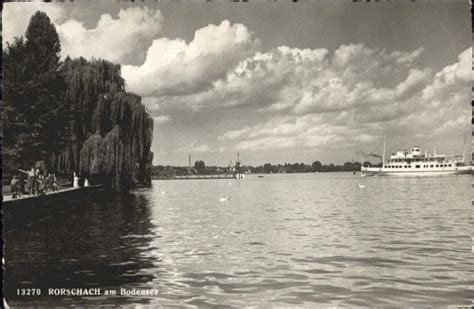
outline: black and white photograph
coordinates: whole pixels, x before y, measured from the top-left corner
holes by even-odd
[[[2,5],[2,132],[3,308],[92,308],[105,306],[115,308],[471,308],[474,297],[473,219],[472,98],[473,86],[471,4],[468,0],[435,1],[277,0],[201,0],[70,0],[61,1],[7,1]]]

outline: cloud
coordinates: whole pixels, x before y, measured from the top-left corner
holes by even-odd
[[[231,142],[236,141],[232,146],[228,147],[228,151],[244,151],[249,152],[267,150],[274,150],[286,148],[305,149],[311,149],[331,143],[337,143],[345,141],[345,127],[326,123],[321,123],[320,117],[313,115],[308,115],[303,117],[285,117],[273,119],[267,123],[259,124],[249,129],[250,134],[241,135],[235,134],[237,131],[226,132],[221,138],[221,140]]]
[[[153,118],[155,126],[156,125],[160,125],[171,121],[171,118],[167,115],[163,115],[161,116],[157,116]]]
[[[235,140],[247,135],[251,132],[252,128],[248,126],[238,130],[234,130],[226,132],[223,136],[219,137],[219,140]]]
[[[386,55],[378,53],[381,59],[391,59],[392,64],[383,63],[375,57],[374,62],[380,62],[380,66],[370,68],[371,74],[366,75],[362,70],[358,76],[351,61],[355,60],[364,62],[361,57],[378,55],[357,47],[354,51],[363,51],[361,55],[356,55],[343,48],[344,56],[337,56],[337,50],[332,59],[328,58],[318,59],[313,66],[293,67],[305,78],[292,78],[295,84],[285,85],[278,94],[285,99],[259,108],[271,117],[264,121],[251,126],[246,126],[225,132],[217,139],[228,144],[228,149],[235,151],[239,150],[256,151],[294,147],[298,149],[326,149],[344,145],[344,147],[356,147],[361,144],[379,143],[384,134],[390,131],[390,138],[396,139],[411,136],[423,136],[435,139],[462,135],[469,126],[471,86],[471,62],[472,52],[471,47],[460,54],[456,63],[449,65],[434,73],[429,69],[414,67],[416,53],[390,53]],[[383,75],[400,69],[399,64],[408,64],[401,72],[401,81],[395,84],[375,88],[377,75]],[[274,53],[266,58],[274,62],[280,55]],[[334,69],[334,62],[338,67]]]
[[[241,60],[251,54],[258,48],[260,41],[254,38],[251,32],[243,24],[232,24],[225,19],[218,25],[209,25],[195,31],[193,40],[188,44],[184,40],[163,38],[155,39],[147,52],[145,63],[139,66],[127,65],[122,67],[122,74],[126,81],[128,90],[144,96],[187,95],[208,89],[214,81],[221,78]]]
[[[64,21],[66,17],[66,10],[61,6],[54,3],[46,3],[38,1],[33,2],[7,2],[3,4],[2,21],[2,34],[4,47],[7,41],[12,44],[14,37],[19,37],[25,34],[31,17],[38,10],[45,12],[49,17],[53,24],[57,25]]]
[[[142,99],[142,103],[144,104],[148,111],[152,112],[156,112],[160,110],[161,108],[157,99],[158,98],[150,97],[143,97]]]
[[[369,70],[378,70],[384,67],[379,64],[388,63],[395,63],[398,65],[409,65],[419,57],[423,52],[423,48],[420,48],[410,53],[398,51],[388,52],[383,49],[373,48],[369,48],[360,43],[356,44],[341,45],[334,53],[332,64],[338,68],[345,68],[348,66],[352,66],[360,69]],[[375,62],[370,59],[376,60]]]
[[[177,152],[180,153],[208,153],[214,151],[206,144],[197,144],[197,142],[192,142],[192,143],[178,149]]]
[[[118,14],[118,18],[114,18],[108,14],[101,15],[95,27],[91,29],[84,28],[84,24],[76,20],[69,20],[57,26],[57,29],[61,39],[62,49],[62,54],[72,57],[84,57],[88,59],[93,57],[105,59],[113,62],[126,63],[137,61],[136,56],[141,60],[145,57],[145,51],[154,37],[159,33],[162,27],[163,17],[160,11],[146,8],[134,7],[130,7],[125,9],[121,9]]]
[[[457,88],[458,85],[463,85],[471,81],[471,77],[472,53],[472,48],[469,48],[461,53],[458,57],[458,62],[454,64],[447,66],[440,71],[435,74],[434,78],[434,82],[423,90],[423,99],[427,101],[436,99],[440,94],[447,93],[453,87]]]
[[[53,3],[22,3],[16,2],[5,4],[3,14],[4,42],[12,42],[14,36],[24,35],[31,16],[38,10],[46,12],[55,26],[61,41],[61,54],[64,59],[67,55],[73,58],[82,57],[88,59],[93,58],[100,58],[123,64],[130,63],[143,62],[146,51],[152,41],[161,31],[163,20],[162,12],[146,7],[129,7],[119,11],[118,16],[114,17],[109,14],[102,14],[94,28],[87,29],[82,22],[69,18],[63,6]]]
[[[341,111],[353,107],[357,104],[382,104],[388,100],[393,100],[407,95],[431,76],[431,71],[413,68],[417,59],[423,52],[422,48],[409,52],[390,52],[380,49],[371,49],[361,44],[341,45],[331,56],[327,49],[303,49],[281,46],[265,53],[258,51],[243,59],[234,68],[228,68],[228,72],[222,78],[214,80],[209,88],[201,89],[196,88],[192,91],[158,97],[157,103],[163,106],[196,111],[239,106],[253,106],[261,112],[289,112],[299,114]],[[407,73],[406,81],[398,86],[392,82],[392,76],[402,76]]]

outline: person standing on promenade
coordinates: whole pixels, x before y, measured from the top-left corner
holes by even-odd
[[[11,181],[11,190],[12,198],[22,197],[19,189],[19,180],[16,175],[13,175],[13,177]]]
[[[79,188],[79,176],[78,178],[75,172],[73,174],[73,188]]]
[[[27,179],[28,193],[30,195],[35,195],[35,183],[36,181],[35,172],[34,168],[31,168],[31,170],[27,171],[21,169],[17,169],[21,172],[27,175]]]
[[[21,196],[24,194],[26,194],[25,187],[25,176],[23,174],[19,174],[18,189]]]
[[[58,190],[58,186],[57,181],[56,174],[52,174],[52,192],[56,192]]]
[[[40,186],[41,182],[40,177],[41,179],[40,170],[37,168],[34,173],[34,194],[37,195],[40,193]]]

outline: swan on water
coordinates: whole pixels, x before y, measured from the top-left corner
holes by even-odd
[[[361,184],[357,185],[360,187],[358,188],[365,188],[365,185]]]
[[[229,201],[230,197],[228,196],[226,196],[219,199],[220,202],[225,202]]]

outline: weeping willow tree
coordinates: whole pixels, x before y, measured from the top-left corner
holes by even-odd
[[[70,107],[74,116],[70,124],[70,143],[63,153],[54,160],[54,164],[58,169],[70,172],[75,171],[95,182],[106,183],[118,189],[129,188],[138,183],[149,184],[151,178],[150,152],[153,130],[153,120],[146,111],[139,96],[124,91],[124,81],[120,74],[120,66],[103,60],[95,60],[89,61],[81,58],[76,60],[66,59],[62,69],[68,87],[64,98]]]
[[[153,131],[153,120],[146,111],[139,96],[125,92],[125,82],[121,76],[120,65],[101,60],[70,59],[68,56],[62,63],[59,56],[60,46],[56,31],[45,13],[37,12],[32,18],[26,34],[26,39],[19,38],[4,51],[5,71],[5,114],[4,118],[5,142],[5,152],[9,165],[17,167],[29,166],[39,159],[46,162],[47,168],[57,173],[70,174],[77,172],[83,177],[89,178],[91,182],[108,184],[118,190],[127,189],[139,183],[149,184],[151,180],[151,161],[153,156],[150,150]]]
[[[58,157],[53,158],[53,164],[55,168],[69,173],[79,171],[79,155],[83,142],[91,135],[93,128],[93,113],[99,101],[101,94],[111,93],[124,90],[124,81],[120,75],[120,66],[104,61],[97,60],[89,62],[83,58],[73,60],[67,57],[64,62],[61,68],[61,73],[65,80],[67,85],[64,97],[65,103],[69,106],[72,118],[69,124],[69,132],[70,130],[69,142],[64,152]]]

